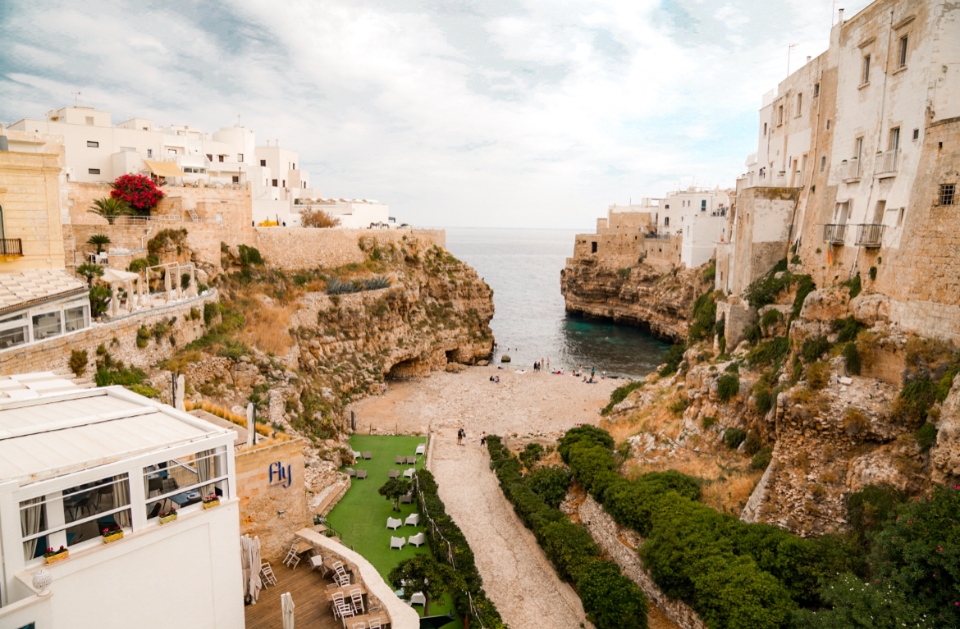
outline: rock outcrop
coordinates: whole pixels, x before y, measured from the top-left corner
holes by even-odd
[[[640,327],[649,331],[655,336],[676,342],[686,340],[694,302],[699,295],[710,289],[713,280],[706,280],[703,269],[676,269],[664,272],[643,263],[624,269],[611,268],[589,258],[571,258],[561,273],[561,288],[567,311],[584,316],[611,320],[618,323]]]

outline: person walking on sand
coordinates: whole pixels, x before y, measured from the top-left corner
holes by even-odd
[[[464,437],[464,432],[462,428],[459,428],[457,434],[457,445],[462,445],[463,435]]]
[[[485,432],[482,432],[480,440],[480,444],[482,448],[483,447],[485,446],[486,438]]]

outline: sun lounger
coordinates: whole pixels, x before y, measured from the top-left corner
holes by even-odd
[[[408,540],[409,543],[418,547],[425,543],[425,533],[421,532],[417,534],[409,537]]]
[[[391,536],[390,543],[390,549],[402,549],[405,544],[405,537],[397,537]]]
[[[415,526],[419,525],[420,520],[418,512],[408,516],[405,521],[405,525],[411,525]]]
[[[416,451],[416,455],[421,455],[425,454],[426,443],[422,443],[417,445]]]
[[[389,518],[388,516],[387,523],[387,528],[392,529],[396,529],[400,527],[403,523],[401,519],[397,518]]]
[[[411,465],[415,465],[417,462],[417,457],[415,456],[410,456],[406,457],[406,464]]]
[[[415,470],[414,468],[409,468],[403,472],[403,476],[406,478],[411,478],[414,476]]]

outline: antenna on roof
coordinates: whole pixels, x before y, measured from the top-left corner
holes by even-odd
[[[80,94],[81,94],[80,90],[75,92],[71,92],[71,93],[74,97],[75,101],[75,107],[78,106],[78,100]]]

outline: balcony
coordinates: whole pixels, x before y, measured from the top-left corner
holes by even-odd
[[[4,238],[0,240],[0,255],[7,256],[23,256],[22,245],[22,240],[19,238],[10,239]]]
[[[882,236],[884,228],[883,224],[862,224],[858,225],[856,241],[856,245],[868,248],[879,248],[882,243]]]
[[[875,176],[878,178],[887,178],[895,176],[897,171],[899,150],[893,149],[878,154],[877,158]]]
[[[861,178],[860,169],[860,163],[858,159],[855,158],[849,161],[844,161],[841,165],[842,172],[841,173],[841,177],[844,182],[856,182]]]
[[[846,230],[847,224],[828,224],[824,226],[823,240],[826,243],[837,245],[843,245],[845,241]]]

